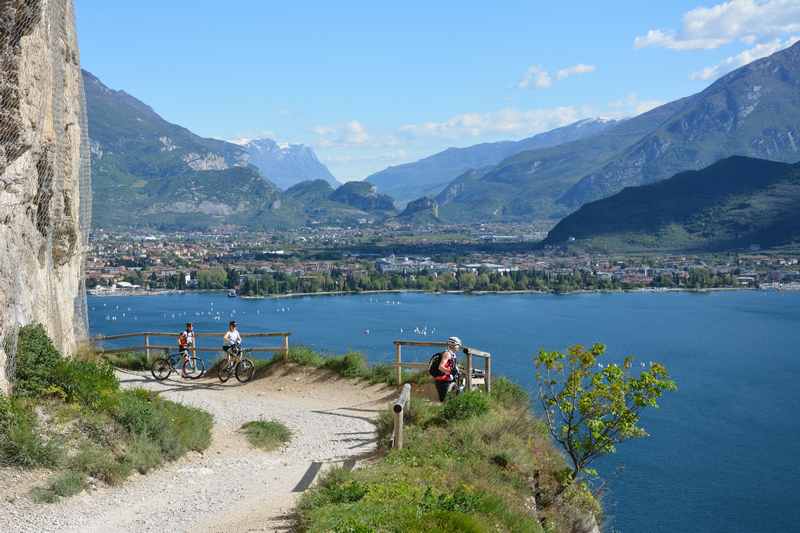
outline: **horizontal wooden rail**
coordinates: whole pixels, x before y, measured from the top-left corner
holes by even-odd
[[[136,333],[130,333],[114,335],[101,335],[90,338],[95,341],[115,340],[135,337],[140,336],[163,337],[177,337],[180,332],[138,332]],[[271,337],[287,337],[291,335],[291,332],[258,332],[254,333],[241,333],[242,337],[260,338]],[[217,333],[201,333],[195,332],[195,337],[223,337],[225,332]]]
[[[119,353],[140,350],[144,351],[149,362],[152,350],[172,352],[178,349],[176,345],[159,345],[150,343],[150,337],[160,337],[177,338],[179,334],[174,332],[136,332],[122,334],[92,337],[91,341],[99,344],[98,349],[101,353]],[[240,334],[244,338],[267,338],[282,337],[281,347],[257,347],[244,349],[246,352],[259,353],[282,353],[284,358],[288,358],[290,332],[254,332]],[[144,337],[144,345],[134,345],[107,349],[102,346],[102,342],[133,338]],[[224,333],[196,333],[195,338],[208,338],[215,337],[219,338],[221,344]],[[192,349],[196,352],[218,352],[222,351],[221,347],[206,348],[197,346],[197,341]]]

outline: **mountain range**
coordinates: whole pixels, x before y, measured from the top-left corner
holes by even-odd
[[[284,193],[255,166],[249,149],[268,147],[274,141],[264,140],[245,146],[215,139],[203,138],[180,126],[167,122],[151,108],[126,92],[110,89],[91,73],[83,71],[92,160],[93,226],[99,228],[143,226],[181,230],[229,225],[271,230],[313,223],[348,223],[362,219],[377,220],[394,214],[391,199],[377,194],[368,183],[346,184],[334,190],[329,182],[337,183],[322,165],[298,165],[295,172],[288,163],[282,167],[288,173],[280,175],[282,180],[299,179],[307,172],[323,176],[323,180],[298,183]],[[295,161],[319,163],[313,153],[301,146],[285,152],[278,146],[278,153],[292,153]],[[298,191],[319,190],[323,185],[325,201]]]
[[[800,242],[800,165],[736,156],[724,159],[699,171],[687,171],[653,184],[627,188],[607,198],[588,203],[556,225],[545,240],[546,245],[568,245],[606,251],[712,251],[780,246]]]
[[[494,165],[510,156],[524,151],[553,146],[592,136],[615,125],[618,121],[607,119],[586,119],[518,141],[504,141],[489,143],[484,143],[462,148],[450,148],[415,162],[390,167],[367,177],[366,181],[375,184],[382,193],[388,194],[402,204],[423,196],[434,196],[460,175],[469,170]]]
[[[321,163],[311,147],[301,144],[280,144],[269,138],[261,139],[243,139],[234,142],[242,147],[247,153],[247,161],[258,168],[263,176],[280,188],[284,190],[303,181],[324,180],[334,187],[341,185],[325,165]]]
[[[555,222],[587,202],[611,195],[627,186],[656,182],[686,170],[697,170],[731,155],[743,155],[787,162],[800,160],[800,43],[737,69],[718,80],[700,93],[674,101],[616,125],[590,137],[542,149],[523,151],[492,166],[467,171],[449,184],[437,197],[444,220],[464,222],[477,217],[484,220],[547,220]]]

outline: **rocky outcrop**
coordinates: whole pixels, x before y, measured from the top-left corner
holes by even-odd
[[[33,322],[42,323],[58,347],[67,354],[74,351],[78,338],[86,333],[85,293],[83,289],[83,261],[89,222],[90,192],[88,140],[72,0],[0,0],[0,390],[8,390],[13,375],[16,334],[19,326]]]

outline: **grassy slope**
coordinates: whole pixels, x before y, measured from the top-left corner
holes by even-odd
[[[570,531],[574,523],[592,515],[599,519],[602,510],[586,488],[577,488],[556,496],[565,461],[551,445],[545,425],[530,414],[527,395],[517,387],[502,379],[498,381],[491,399],[481,392],[465,393],[442,406],[415,399],[406,414],[405,447],[401,450],[386,450],[392,425],[390,412],[380,419],[379,432],[386,455],[372,464],[351,472],[335,469],[303,497],[299,505],[299,528],[305,531],[498,531],[519,532]]]
[[[191,450],[201,451],[210,445],[212,420],[206,412],[161,399],[145,390],[121,390],[112,368],[104,362],[62,359],[40,326],[27,326],[20,329],[13,397],[0,396],[0,465],[30,468],[45,467],[53,472],[47,485],[35,488],[31,496],[39,502],[53,502],[81,491],[91,482],[119,483],[134,471],[144,473]]]

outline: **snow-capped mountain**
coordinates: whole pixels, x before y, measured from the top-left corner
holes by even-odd
[[[240,139],[233,141],[241,146],[246,150],[248,157],[248,162],[257,167],[265,178],[274,183],[284,190],[298,183],[309,180],[322,179],[331,184],[334,188],[341,185],[331,173],[327,167],[319,160],[311,147],[300,144],[280,144],[269,138],[261,139]]]

